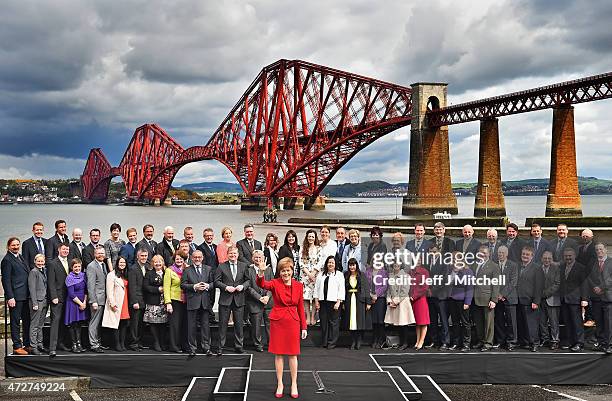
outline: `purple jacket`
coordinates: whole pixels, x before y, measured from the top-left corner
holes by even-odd
[[[451,280],[449,285],[451,286],[450,299],[461,301],[466,305],[470,305],[472,301],[473,295],[473,285],[469,283],[462,283],[461,280],[464,277],[469,277],[473,276],[472,270],[467,267],[457,271],[451,270],[448,276],[448,280]]]
[[[378,285],[374,283],[373,278],[374,269],[368,268],[366,272],[367,277],[370,284],[370,289],[371,293],[374,287],[375,291],[374,292],[377,298],[385,298],[387,293],[388,281],[388,274],[386,269],[382,269],[378,270],[380,277],[376,280],[379,284]]]

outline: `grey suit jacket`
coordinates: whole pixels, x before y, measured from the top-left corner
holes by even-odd
[[[106,301],[106,276],[107,274],[106,269],[101,268],[96,260],[93,260],[87,267],[86,273],[87,279],[87,285],[88,303],[91,304],[96,303],[100,306],[104,306]]]
[[[45,274],[38,268],[33,268],[30,272],[28,276],[28,285],[30,297],[32,301],[32,304],[47,304],[47,278]]]
[[[250,282],[250,286],[247,291],[247,306],[249,313],[259,313],[264,311],[264,309],[271,309],[273,304],[272,295],[271,291],[263,289],[256,284],[257,275],[256,268],[252,265],[250,265],[247,272]],[[272,268],[268,266],[264,273],[264,278],[267,282],[273,280]],[[265,295],[269,296],[269,300],[267,304],[264,305],[259,299]]]
[[[591,269],[591,272],[589,276],[589,283],[591,300],[607,302],[612,302],[612,257],[607,257],[603,265],[603,271],[600,272],[599,267],[599,261],[596,259]],[[593,291],[596,287],[600,288],[604,292],[601,294],[597,294]]]
[[[238,260],[248,265],[252,264],[252,252],[253,252],[246,238],[241,240],[237,241],[236,246],[238,250],[239,255]],[[257,240],[253,239],[254,247],[255,250],[262,250],[263,252],[263,247],[261,242]]]
[[[196,310],[201,308],[206,309],[210,309],[210,292],[214,291],[214,277],[212,271],[212,267],[207,265],[201,265],[201,273],[199,276],[194,265],[189,267],[183,272],[181,279],[181,289],[185,292],[187,303],[187,310]],[[201,282],[207,283],[209,286],[208,290],[202,291],[197,291],[194,289],[194,285]]]
[[[476,306],[488,306],[489,301],[498,302],[499,286],[491,284],[489,285],[475,285],[473,299]],[[472,266],[471,268],[476,278],[486,277],[491,279],[494,278],[498,278],[500,274],[499,266],[495,262],[488,260],[478,269],[477,265]]]
[[[548,306],[560,306],[561,304],[559,289],[560,287],[560,278],[559,267],[553,263],[549,268],[547,273],[544,274],[544,286],[542,296],[545,299]]]
[[[236,280],[233,279],[229,262],[222,263],[216,270],[215,275],[215,287],[220,288],[221,292],[218,305],[229,306],[234,302],[239,307],[245,305],[245,294],[251,284],[247,273],[248,265],[237,260],[237,269]],[[226,291],[226,286],[231,286],[235,287],[239,285],[244,286],[243,291],[230,293]]]
[[[501,274],[505,277],[505,285],[500,287],[500,295],[507,299],[507,304],[512,305],[518,305],[518,295],[517,291],[518,281],[518,264],[510,260],[507,260],[504,266],[503,272],[501,272],[501,261],[499,265]]]

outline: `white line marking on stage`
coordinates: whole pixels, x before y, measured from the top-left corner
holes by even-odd
[[[197,380],[198,379],[218,379],[218,377],[212,376],[200,377],[202,376],[194,376],[190,382],[190,383],[186,391],[181,399],[181,401],[186,401],[187,398],[193,386]]]
[[[245,394],[246,396],[246,389],[245,387],[245,391],[233,392],[218,391],[219,388],[226,370],[247,370],[247,380],[248,378],[249,367],[225,367],[221,369],[221,374],[218,379],[215,388],[213,392],[213,394]]]
[[[71,390],[69,394],[70,394],[71,398],[75,401],[83,401],[80,396],[79,396],[75,390]]]
[[[537,385],[533,385],[530,387],[538,388],[548,392],[553,393],[565,398],[577,401],[588,401],[584,399],[583,399],[573,396],[557,391],[550,389]]]
[[[401,367],[397,366],[384,366],[383,369],[387,368],[388,369],[397,369],[404,377],[415,391],[408,392],[408,391],[403,392],[403,393],[410,394],[423,394],[420,390],[412,380]]]
[[[409,376],[418,377],[423,377],[427,378],[438,391],[444,398],[445,400],[450,401],[452,401],[451,400],[439,386],[429,375],[411,375]]]

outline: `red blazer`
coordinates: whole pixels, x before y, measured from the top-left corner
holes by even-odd
[[[425,283],[421,284],[425,279],[429,278],[429,271],[422,266],[418,266],[415,268],[410,270],[409,275],[411,276],[412,280],[409,291],[410,297],[416,301],[418,299],[426,295],[429,287],[429,285]]]
[[[291,319],[299,322],[302,330],[306,330],[307,326],[304,309],[303,290],[303,284],[293,279],[292,280],[292,286],[290,297],[288,297],[284,287],[286,287],[281,278],[277,278],[270,281],[265,281],[264,277],[258,276],[256,282],[259,287],[271,291],[274,303],[269,316],[269,320],[280,320]]]

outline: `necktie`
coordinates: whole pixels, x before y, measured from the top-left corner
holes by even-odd
[[[82,252],[84,248],[84,245],[81,241],[79,244],[80,251]]]
[[[251,250],[254,250],[254,245],[253,240],[250,240],[248,241],[250,246]]]
[[[214,255],[215,257],[215,252],[214,248],[212,244],[209,244],[209,247],[211,251],[213,257]]]
[[[564,240],[565,239],[560,239],[557,244],[557,247],[556,251],[558,255],[559,254],[561,249],[562,249],[563,244]]]
[[[67,261],[65,258],[61,258],[61,262],[63,266],[65,271],[66,271],[66,275],[67,274],[69,273]]]
[[[344,241],[340,241],[340,253],[339,251],[340,256],[342,256],[344,252],[345,245]]]
[[[504,272],[505,267],[505,263],[503,263],[500,265],[501,271],[502,275]]]
[[[44,254],[44,251],[42,247],[42,242],[40,238],[37,238],[37,242],[38,250],[39,254]]]
[[[571,269],[573,266],[566,265],[565,276],[566,280],[567,279],[571,271]]]
[[[237,269],[235,264],[233,263],[231,264],[231,268],[232,276],[233,280],[236,280],[237,273]]]
[[[603,271],[604,260],[599,260],[599,268],[600,272],[604,272]]]
[[[536,241],[535,239],[535,245],[534,247],[535,249],[536,254],[539,246],[539,242],[540,242],[538,238]]]
[[[437,243],[437,247],[441,252],[442,248],[442,238],[437,238],[436,243]]]
[[[416,240],[415,243],[415,250],[417,251],[419,250],[421,246],[421,242],[420,240]]]
[[[196,249],[194,243],[192,243],[194,242],[190,243],[190,247],[192,251],[196,251],[194,250]]]

